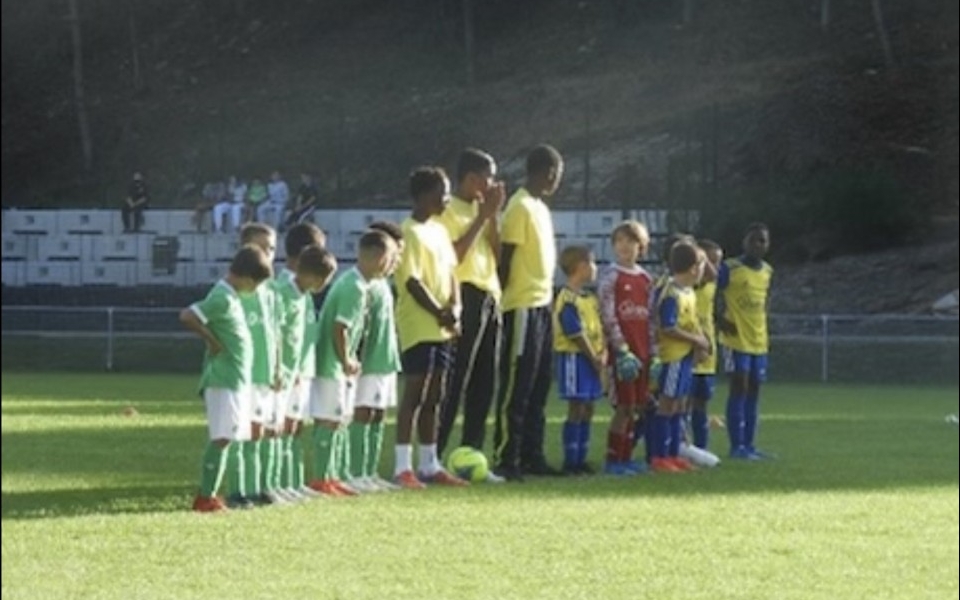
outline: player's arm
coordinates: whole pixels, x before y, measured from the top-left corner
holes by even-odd
[[[180,311],[179,318],[180,322],[189,330],[197,334],[205,343],[211,355],[215,355],[223,350],[221,343],[213,333],[207,326],[207,318],[201,310],[198,305],[192,305]]]
[[[332,334],[334,351],[338,360],[341,364],[346,375],[351,376],[359,372],[359,364],[355,357],[350,356],[348,352],[349,325],[340,320],[334,322]]]
[[[725,262],[720,265],[717,274],[717,292],[715,296],[715,322],[718,330],[729,335],[737,335],[737,330],[735,324],[726,318],[726,291],[729,286],[730,273],[729,272],[729,267]]]
[[[709,347],[708,341],[699,330],[695,332],[686,331],[678,326],[679,307],[676,298],[669,296],[661,301],[659,310],[660,332],[664,336],[690,343],[696,347],[705,350]]]
[[[419,305],[436,319],[442,325],[444,309],[430,291],[426,289],[420,280],[414,277],[409,277],[406,281],[405,288]]]
[[[602,373],[603,367],[602,356],[598,354],[591,348],[584,335],[581,318],[575,304],[571,302],[566,302],[562,307],[559,314],[559,321],[561,326],[562,334],[569,339],[576,345],[579,352],[589,359],[594,366],[598,373]]]
[[[513,244],[501,243],[500,250],[500,259],[498,265],[498,275],[500,282],[502,288],[506,288],[510,274],[512,259],[517,247],[517,246]]]
[[[625,339],[619,324],[616,307],[615,296],[616,270],[612,267],[607,267],[601,275],[598,286],[598,296],[600,307],[601,321],[606,339],[611,347],[618,350],[626,347]]]
[[[503,201],[503,183],[491,190],[497,189],[500,193],[488,191],[479,206],[479,213],[462,236],[453,242],[454,249],[458,263],[461,263],[483,230],[485,225],[489,225],[486,230],[487,238],[496,253],[496,247],[499,243],[496,218]],[[494,235],[491,241],[491,231]]]

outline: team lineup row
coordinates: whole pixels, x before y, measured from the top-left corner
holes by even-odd
[[[201,485],[193,509],[207,513],[228,507],[217,494],[226,475],[231,506],[287,502],[318,494],[346,495],[397,488],[418,489],[432,483],[462,487],[468,483],[440,464],[462,405],[463,419],[460,445],[483,451],[488,413],[495,407],[491,482],[522,481],[525,476],[592,473],[586,461],[594,403],[609,396],[615,409],[608,434],[605,473],[628,476],[648,470],[676,472],[695,468],[680,452],[707,447],[706,402],[712,394],[719,335],[732,376],[726,416],[733,458],[758,459],[766,456],[754,447],[760,384],[765,375],[767,298],[772,270],[763,258],[769,246],[769,231],[760,223],[748,227],[743,256],[723,261],[719,246],[680,235],[671,238],[666,275],[657,281],[639,265],[650,239],[643,224],[626,220],[610,235],[616,259],[600,276],[589,248],[571,245],[556,256],[549,200],[563,177],[563,159],[554,148],[542,144],[528,153],[525,183],[508,200],[492,156],[477,149],[465,149],[457,163],[455,191],[440,167],[421,167],[410,174],[411,215],[400,225],[375,222],[359,241],[356,265],[331,283],[318,310],[313,299],[334,277],[337,259],[325,249],[323,232],[311,224],[299,224],[285,233],[286,266],[274,279],[271,267],[277,234],[268,226],[253,223],[241,230],[241,246],[226,277],[215,284],[205,299],[181,311],[181,321],[207,343],[201,381],[210,438],[202,459]],[[564,465],[558,470],[548,464],[544,454],[545,404],[553,379],[569,410],[563,428]],[[397,404],[394,477],[389,481],[379,477],[385,410]],[[303,424],[312,418],[312,466],[306,475]],[[566,281],[555,295],[553,273],[558,262]],[[635,443],[645,439],[646,461],[633,460]],[[419,464],[413,469],[413,431],[419,444]],[[688,413],[693,444],[682,444]],[[397,403],[397,372],[403,372],[403,390]]]

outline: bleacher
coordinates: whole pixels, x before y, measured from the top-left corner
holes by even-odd
[[[143,231],[137,234],[123,233],[118,210],[31,210],[5,209],[2,213],[2,284],[8,288],[39,286],[155,286],[186,287],[205,286],[224,274],[237,246],[236,235],[197,232],[189,210],[147,210]],[[590,211],[553,211],[557,249],[573,244],[582,244],[591,248],[600,262],[612,260],[609,232],[624,217],[619,210],[594,210]],[[347,265],[356,253],[356,242],[368,225],[377,220],[402,221],[410,211],[391,209],[316,210],[314,220],[327,234],[329,248]],[[667,210],[636,210],[630,215],[646,224],[655,240],[668,233]],[[281,242],[276,256],[279,264],[285,259]],[[656,262],[654,254],[647,258]]]

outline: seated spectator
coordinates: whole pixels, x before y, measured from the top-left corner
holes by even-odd
[[[206,183],[202,189],[200,202],[196,205],[192,219],[192,221],[198,233],[205,233],[207,230],[205,217],[209,212],[212,221],[213,208],[226,196],[226,187],[225,183],[221,181]],[[215,229],[215,225],[211,222],[211,229]]]
[[[227,193],[224,198],[213,207],[213,230],[225,233],[234,233],[239,231],[247,188],[246,183],[232,175],[228,180]],[[229,215],[229,229],[226,220]]]
[[[245,199],[244,222],[256,221],[260,221],[259,217],[263,206],[267,204],[268,195],[268,191],[267,187],[260,178],[254,177],[249,185]]]
[[[278,231],[282,231],[284,221],[284,217],[289,199],[290,194],[288,184],[283,180],[279,171],[274,171],[271,176],[271,181],[267,184],[268,194],[268,202],[263,205],[257,219],[261,222],[267,222],[266,216],[270,209],[273,211],[273,219],[270,224]]]
[[[285,225],[287,227],[306,221],[312,216],[313,211],[317,208],[318,198],[318,192],[312,178],[309,174],[301,173],[301,184],[298,190],[294,206],[286,220]]]
[[[144,222],[144,211],[149,205],[149,198],[143,176],[140,172],[135,172],[129,187],[127,196],[121,208],[121,216],[123,225],[123,229],[126,234],[130,232],[137,233],[142,229]]]

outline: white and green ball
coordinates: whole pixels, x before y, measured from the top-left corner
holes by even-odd
[[[472,482],[482,482],[487,478],[489,471],[489,465],[485,455],[481,452],[469,446],[463,446],[454,450],[447,458],[447,467],[448,471],[465,480]]]

